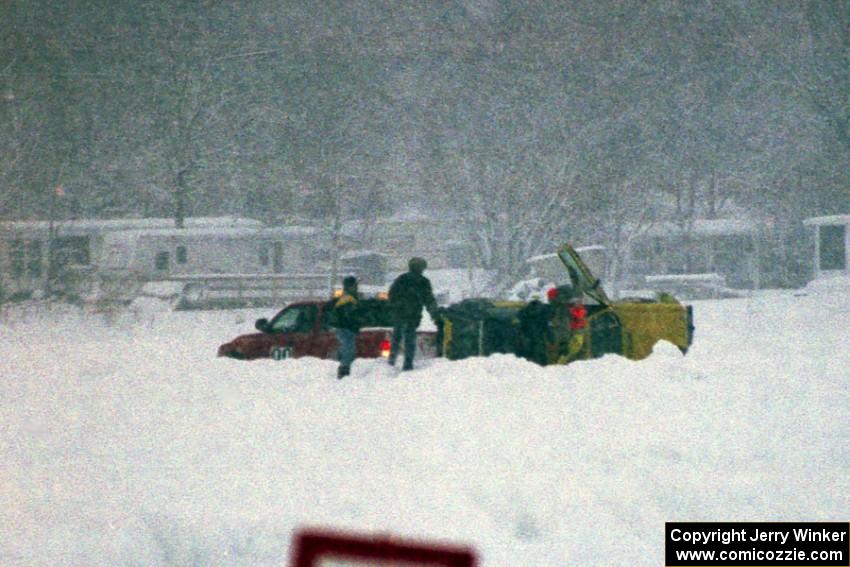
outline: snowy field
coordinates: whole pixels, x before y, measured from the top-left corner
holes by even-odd
[[[544,369],[507,355],[453,362],[438,360],[400,376],[378,361],[357,361],[351,378],[338,383],[333,362],[312,359],[249,362],[215,359],[216,346],[251,327],[259,312],[171,313],[106,318],[57,308],[50,312],[5,312],[0,323],[0,499],[0,565],[284,565],[292,532],[301,525],[326,526],[470,544],[478,550],[484,566],[662,565],[665,521],[847,521],[850,504],[850,294],[826,293],[803,298],[780,292],[749,299],[695,302],[696,342],[685,358],[667,344],[643,362],[615,357]]]

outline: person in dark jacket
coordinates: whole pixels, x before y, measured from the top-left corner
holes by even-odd
[[[354,276],[348,276],[343,279],[343,293],[333,304],[331,321],[336,333],[337,338],[340,344],[338,355],[339,364],[337,377],[341,379],[350,374],[351,366],[356,356],[356,337],[360,328],[359,305],[359,299],[357,281]]]
[[[389,365],[394,365],[397,358],[402,341],[404,348],[404,359],[402,371],[412,370],[416,347],[416,331],[421,321],[423,306],[427,309],[435,323],[439,323],[440,317],[430,281],[422,274],[428,265],[424,259],[416,257],[409,261],[409,271],[397,277],[391,286],[389,292],[389,301],[393,319],[393,334],[389,361]]]

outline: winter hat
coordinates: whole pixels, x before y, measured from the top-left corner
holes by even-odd
[[[415,257],[410,259],[408,265],[410,271],[421,274],[427,267],[427,263],[425,259],[419,257]]]

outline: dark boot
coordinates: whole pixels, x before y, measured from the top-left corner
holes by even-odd
[[[413,370],[413,365],[414,363],[413,356],[409,355],[410,350],[406,350],[403,362],[402,371],[409,371]]]
[[[337,378],[340,379],[350,374],[350,367],[348,366],[340,365],[338,368]]]

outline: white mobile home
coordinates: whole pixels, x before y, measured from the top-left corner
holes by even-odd
[[[475,264],[472,248],[469,243],[461,241],[463,234],[457,219],[429,211],[423,212],[413,208],[408,208],[389,217],[376,218],[368,227],[361,221],[345,223],[344,229],[349,244],[353,244],[353,249],[368,248],[386,256],[386,269],[390,272],[407,271],[409,259],[415,256],[426,258],[430,270],[440,269],[465,268]]]
[[[0,281],[5,297],[37,297],[49,290],[79,295],[109,281],[125,286],[184,275],[233,273],[258,274],[313,271],[326,264],[327,248],[315,230],[309,227],[267,227],[257,220],[231,217],[188,218],[183,229],[174,228],[172,219],[135,219],[64,221],[53,224],[44,221],[0,223]]]
[[[679,276],[687,274],[717,274],[731,287],[744,289],[761,287],[758,244],[760,223],[747,218],[723,218],[719,219],[696,219],[687,227],[671,222],[656,223],[634,239],[627,254],[627,285],[642,287],[646,277],[669,276]]]
[[[325,250],[320,244],[315,230],[307,227],[255,228],[199,228],[133,230],[105,234],[102,238],[102,253],[98,268],[102,271],[117,271],[134,273],[146,279],[160,279],[176,275],[239,273],[278,273],[302,271],[306,268],[323,262]]]
[[[834,215],[805,219],[804,225],[813,227],[814,233],[814,279],[828,278],[836,276],[845,276],[850,275],[850,215]]]

